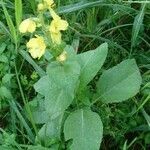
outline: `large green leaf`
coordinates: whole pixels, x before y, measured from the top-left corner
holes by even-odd
[[[58,140],[60,139],[61,125],[62,120],[62,116],[63,115],[59,116],[56,118],[52,120],[49,120],[46,124],[45,123],[39,131],[38,134],[39,138],[42,142],[46,144],[46,146],[49,146],[50,145],[52,140],[55,141],[53,140]]]
[[[49,75],[47,75],[43,76],[37,83],[35,83],[34,87],[37,92],[44,96],[46,96],[49,91],[49,85],[50,87],[49,83],[49,79],[50,80],[48,76]],[[45,87],[45,88],[44,89],[44,87]]]
[[[29,145],[27,150],[58,150],[59,145],[55,145],[51,147],[47,148],[40,145],[34,146],[36,145]],[[13,150],[12,148],[11,150]],[[7,150],[7,149],[6,148],[6,150]],[[10,150],[10,149],[9,148],[9,150]],[[15,148],[15,150],[16,150],[16,149]]]
[[[109,44],[105,43],[101,45],[97,48],[97,49],[86,52],[79,55],[78,56],[78,60],[81,66],[81,73],[80,77],[81,87],[83,87],[87,85],[94,77],[100,69],[102,66],[106,58],[108,50],[108,45]]]
[[[52,82],[60,88],[66,91],[67,93],[72,95],[74,92],[75,88],[77,84],[78,79],[80,74],[80,66],[77,61],[73,60],[68,60],[70,61],[66,61],[63,65],[57,62],[51,63],[47,68],[47,73],[49,77],[50,79],[51,77]]]
[[[34,85],[36,91],[45,96],[44,104],[43,104],[47,114],[49,118],[49,119],[53,119],[60,115],[59,114],[63,113],[64,110],[71,104],[72,100],[71,96],[64,90],[66,89],[59,88],[58,85],[55,84],[51,78],[48,75],[43,77]]]
[[[102,138],[103,128],[101,120],[98,114],[95,113],[89,110],[81,109],[79,110],[78,110],[69,115],[69,116],[66,121],[64,127],[65,140],[73,139],[73,142],[70,148],[72,150],[99,150],[100,145]]]
[[[45,104],[46,110],[49,115],[49,117],[50,115],[52,119],[57,117],[58,116],[62,113],[63,113],[66,108],[72,103],[73,99],[73,93],[68,93],[66,89],[59,88],[53,84],[51,84],[53,89],[49,89],[52,90],[46,95],[45,100]]]
[[[34,122],[37,124],[43,124],[48,122],[49,118],[49,117],[45,109],[44,102],[45,102],[43,97],[39,95],[36,96],[38,97],[36,97],[31,101],[29,103],[33,118],[34,118]]]
[[[75,61],[68,60],[70,61],[66,61],[63,65],[57,62],[54,62],[50,64],[47,68],[47,75],[41,78],[34,86],[36,91],[45,96],[45,108],[47,112],[51,118],[55,118],[65,111],[65,109],[71,104],[74,97],[75,90],[78,83],[78,80],[80,72],[80,65]]]
[[[38,124],[44,124],[41,128],[38,133],[38,138],[36,137],[37,142],[40,138],[40,140],[43,144],[44,142],[46,146],[49,146],[50,145],[52,141],[57,140],[57,142],[60,138],[60,134],[62,118],[62,115],[57,117],[58,118],[52,119],[50,119],[46,111],[45,112],[45,108],[43,104],[44,104],[44,101],[42,97],[38,95],[34,100],[30,102],[30,106],[32,113],[33,119],[34,117],[34,122]]]
[[[128,99],[134,96],[138,93],[142,81],[140,73],[138,68],[134,59],[129,59],[122,62],[116,66],[104,72],[100,78],[97,85],[98,95],[98,99],[99,99],[106,103],[120,102]]]

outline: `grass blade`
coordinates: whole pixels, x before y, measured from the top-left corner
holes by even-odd
[[[122,11],[124,11],[129,13],[131,11],[136,11],[136,10],[130,7],[118,4],[104,3],[104,1],[102,0],[98,0],[93,2],[88,2],[84,1],[86,2],[81,2],[73,4],[70,4],[65,6],[61,6],[58,10],[58,11],[60,14],[63,13],[70,13],[75,11],[79,11],[79,10],[93,7],[98,6],[104,6],[116,8],[116,7]]]
[[[26,51],[22,50],[19,51],[19,52],[25,60],[29,62],[33,67],[36,71],[41,77],[45,75],[45,71],[37,65],[34,61],[29,55]]]
[[[138,36],[143,23],[144,16],[145,12],[144,14],[145,10],[146,4],[143,4],[141,10],[137,15],[134,20],[132,31],[131,46],[131,47],[135,47],[136,45]]]
[[[4,14],[6,18],[7,23],[11,34],[11,37],[15,44],[17,43],[17,36],[15,27],[11,18],[3,2],[3,0],[1,4],[4,12]]]
[[[149,127],[150,129],[150,117],[144,109],[142,109],[142,113],[145,119],[146,120]]]
[[[17,29],[18,29],[20,24],[22,20],[22,0],[15,0],[15,14]]]
[[[31,140],[29,141],[33,143],[34,139],[34,135],[28,124],[26,122],[24,118],[20,112],[19,111],[14,101],[12,100],[10,103],[10,104],[17,116],[20,121],[26,130],[27,133],[29,137],[28,139]]]
[[[123,146],[123,150],[127,150],[127,140],[126,140]]]
[[[0,21],[0,28],[3,30],[4,34],[8,35],[11,39],[11,35],[9,31],[6,26],[5,26],[3,22]]]

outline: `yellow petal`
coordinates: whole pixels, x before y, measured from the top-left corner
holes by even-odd
[[[34,32],[36,28],[36,24],[33,20],[29,18],[30,19],[27,19],[23,21],[22,22],[19,27],[19,31],[22,33],[24,33],[28,32],[33,33]]]
[[[50,23],[49,31],[52,32],[57,33],[62,30],[66,30],[68,26],[68,25],[67,21],[60,19],[56,20],[52,20],[51,25]]]
[[[25,19],[27,20],[22,21],[20,25],[19,26],[19,31],[22,33],[26,33],[29,25],[29,19]]]
[[[51,25],[50,23],[49,31],[54,33],[58,33],[59,31],[59,29],[57,27],[58,23],[57,20],[52,20]]]
[[[51,8],[53,6],[54,2],[53,0],[44,0],[44,3],[49,7],[47,8]]]
[[[53,9],[50,9],[50,12],[53,19],[56,20],[61,19],[55,12]]]
[[[30,39],[28,43],[27,42],[27,47],[29,50],[29,52],[33,58],[39,58],[43,55],[44,55],[46,47],[43,37],[36,35],[36,38],[34,38]]]
[[[57,44],[61,44],[61,33],[60,32],[56,33],[51,32],[51,38],[53,43]]]
[[[62,20],[59,20],[58,25],[57,25],[59,30],[66,30],[68,26],[68,22],[64,20],[60,19]]]
[[[33,33],[34,32],[36,28],[36,24],[33,22],[31,23],[30,24],[30,25],[27,31],[31,33]]]

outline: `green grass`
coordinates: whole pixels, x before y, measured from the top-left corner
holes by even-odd
[[[111,104],[107,105],[99,102],[94,105],[92,109],[97,112],[102,116],[102,120],[104,124],[104,136],[101,149],[105,150],[114,149],[116,148],[125,150],[130,149],[135,149],[148,150],[150,147],[150,94],[150,26],[150,1],[131,1],[103,0],[105,1],[97,0],[82,1],[72,0],[67,0],[63,1],[57,0],[56,2],[58,6],[58,12],[69,21],[69,30],[63,35],[67,44],[73,44],[79,54],[90,49],[94,49],[103,42],[107,42],[109,45],[109,54],[105,64],[103,70],[107,69],[117,64],[127,58],[135,58],[140,69],[143,79],[143,81],[140,93],[134,98],[119,104]],[[35,141],[39,127],[35,124],[34,120],[29,103],[36,95],[32,85],[37,81],[39,77],[45,74],[45,66],[47,62],[45,59],[38,61],[33,60],[27,52],[25,46],[20,46],[28,40],[24,37],[22,40],[18,32],[18,27],[22,19],[36,14],[36,0],[31,0],[27,2],[24,0],[15,0],[15,4],[11,1],[7,0],[5,1],[0,1],[0,73],[0,87],[5,87],[5,89],[0,88],[0,127],[1,131],[0,138],[0,149],[11,146],[15,149],[27,149],[28,145],[35,145],[40,144],[44,145],[43,143]],[[5,74],[11,74],[11,77],[6,79],[6,82],[3,81]],[[33,71],[36,71],[38,75],[34,79],[30,75],[36,73]],[[89,85],[94,89],[96,79]]]

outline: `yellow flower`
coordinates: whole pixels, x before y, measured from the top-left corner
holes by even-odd
[[[40,11],[42,11],[46,9],[50,9],[55,5],[53,0],[43,0],[43,2],[38,4],[37,10]]]
[[[38,5],[38,11],[43,11],[45,9],[44,4],[40,3]]]
[[[29,18],[30,19],[27,19],[23,21],[22,22],[19,27],[19,31],[22,33],[24,33],[28,32],[33,33],[34,32],[36,28],[36,24],[33,20]]]
[[[52,42],[57,44],[61,44],[61,33],[59,32],[57,33],[51,32],[51,36]]]
[[[51,36],[53,43],[60,44],[61,42],[61,32],[59,31],[63,31],[66,30],[68,26],[68,22],[62,19],[60,18],[62,17],[60,17],[55,13],[53,9],[50,9],[50,12],[53,19],[50,25],[49,30],[51,34]]]
[[[46,47],[44,40],[44,38],[40,36],[36,35],[36,38],[34,38],[30,39],[28,43],[27,42],[27,47],[29,50],[29,52],[33,58],[39,58],[37,59],[41,58],[42,55],[44,55]]]
[[[54,5],[54,1],[52,0],[43,0],[45,5],[49,8],[50,8]]]
[[[50,12],[53,19],[50,26],[50,31],[53,32],[58,32],[62,30],[66,30],[68,26],[68,22],[65,20],[61,19],[61,17],[60,17],[55,13],[53,9],[50,9]]]
[[[49,27],[50,32],[58,33],[59,31],[63,30],[63,31],[67,29],[68,25],[67,21],[63,20],[61,18],[59,19],[53,19],[50,25],[50,29]]]
[[[56,58],[58,60],[56,61],[63,62],[67,59],[67,53],[68,52],[64,51]]]

